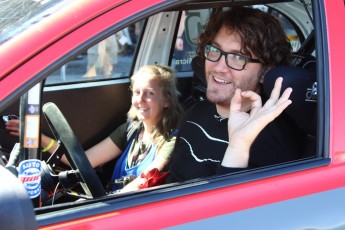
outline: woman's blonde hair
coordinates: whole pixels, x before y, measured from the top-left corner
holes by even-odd
[[[159,137],[163,137],[165,141],[168,139],[172,131],[177,128],[178,123],[181,116],[183,112],[183,108],[179,102],[178,97],[180,93],[179,92],[176,85],[177,83],[175,72],[171,67],[163,65],[147,65],[140,68],[131,78],[131,90],[134,83],[138,78],[142,77],[147,74],[158,81],[162,89],[163,96],[169,101],[169,106],[164,109],[162,117],[157,121],[155,130],[153,133],[153,139],[156,143],[161,141]],[[133,121],[137,121],[138,120],[136,108],[132,105],[128,113],[128,118]]]

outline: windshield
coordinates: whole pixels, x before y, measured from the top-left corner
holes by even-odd
[[[55,12],[68,2],[73,2],[66,0],[0,0],[0,45],[14,37],[16,35],[21,32]]]

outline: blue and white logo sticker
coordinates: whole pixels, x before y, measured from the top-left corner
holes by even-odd
[[[28,194],[31,199],[39,196],[41,191],[41,161],[36,159],[28,159],[30,160],[25,160],[20,163],[18,167],[19,178],[22,182],[27,191]]]

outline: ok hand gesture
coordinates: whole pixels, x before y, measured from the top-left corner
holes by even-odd
[[[261,97],[253,91],[247,91],[241,92],[241,89],[236,89],[235,93],[231,101],[229,118],[228,123],[229,145],[227,149],[223,160],[222,165],[228,167],[248,167],[249,151],[251,145],[260,132],[264,129],[264,127],[272,121],[282,113],[284,109],[292,103],[289,99],[292,89],[288,87],[280,97],[280,94],[283,78],[279,77],[276,81],[270,97],[262,107]],[[250,113],[241,110],[242,100],[246,99],[250,101]]]

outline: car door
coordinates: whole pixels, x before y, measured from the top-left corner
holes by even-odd
[[[344,182],[342,129],[344,125],[342,104],[343,86],[339,64],[341,47],[337,45],[341,39],[335,32],[342,26],[338,23],[344,12],[343,2],[337,1],[312,1],[305,4],[295,1],[290,2],[266,1],[267,5],[288,17],[298,25],[299,18],[293,17],[292,8],[285,8],[294,4],[302,6],[297,11],[306,16],[305,23],[320,25],[315,27],[315,53],[311,52],[317,60],[317,148],[310,157],[280,165],[274,165],[242,172],[166,185],[129,194],[107,196],[92,200],[54,205],[35,209],[37,223],[40,228],[72,228],[85,227],[94,228],[125,227],[170,228],[216,228],[233,227],[239,229],[301,229],[315,226],[319,228],[335,226],[343,222]],[[7,46],[4,50],[12,51],[23,58],[14,66],[7,63],[3,57],[4,65],[0,85],[1,111],[16,112],[18,96],[26,90],[47,77],[43,94],[45,102],[54,100],[65,114],[83,145],[87,147],[107,135],[107,131],[124,121],[130,101],[128,77],[142,64],[165,62],[181,70],[178,74],[182,89],[186,85],[192,85],[190,69],[184,70],[184,65],[189,59],[175,54],[174,45],[179,37],[178,24],[183,16],[183,11],[198,24],[201,19],[192,10],[204,9],[208,11],[217,7],[227,7],[234,2],[214,1],[133,1],[91,1],[84,4],[85,10],[80,4],[70,8],[71,12],[80,10],[82,15],[74,14],[77,20],[67,16],[64,28],[59,31],[57,26],[41,35],[51,34],[52,38],[36,38],[38,43],[46,45],[38,51],[32,47],[36,42],[28,40],[26,50],[17,50]],[[137,44],[128,76],[117,78],[96,77],[82,78],[87,69],[80,73],[81,82],[76,83],[60,83],[49,81],[49,75],[63,81],[70,67],[87,60],[80,55],[87,54],[88,50],[118,32],[140,21],[144,21],[144,30]],[[303,47],[303,41],[309,41],[302,28],[290,36],[292,44]],[[303,8],[312,6],[313,21]],[[254,4],[258,1],[235,1],[235,4]],[[119,102],[121,109],[111,108],[113,101]],[[61,36],[66,24],[73,28]],[[108,113],[104,120],[100,121],[103,113]],[[105,99],[97,96],[104,93]],[[16,59],[8,54],[7,58]]]

